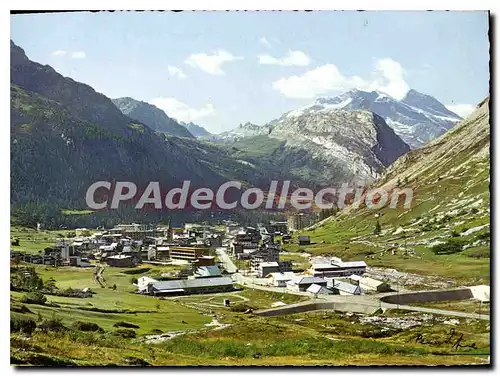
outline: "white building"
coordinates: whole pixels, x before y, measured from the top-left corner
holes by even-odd
[[[334,281],[333,286],[333,290],[337,292],[338,294],[343,295],[361,295],[362,291],[360,287],[346,282],[338,281]]]
[[[315,284],[326,287],[328,282],[323,278],[308,276],[300,275],[286,283],[287,289],[294,291],[305,291],[313,284]]]
[[[287,282],[288,282],[295,278],[295,273],[293,272],[286,272],[282,273],[274,272],[276,273],[272,273],[269,275],[270,283],[271,285],[277,287],[286,287]]]
[[[349,261],[345,262],[331,261],[331,263],[312,264],[310,271],[313,276],[320,277],[331,277],[335,278],[342,277],[347,277],[353,275],[362,275],[365,273],[367,265],[364,261]]]
[[[363,291],[370,291],[383,292],[390,291],[390,285],[385,282],[381,281],[368,277],[362,277],[359,281],[359,288],[360,286]]]
[[[482,302],[489,302],[490,300],[490,286],[486,285],[477,285],[479,286],[474,286],[470,287],[470,289],[474,298]]]
[[[138,288],[138,292],[141,293],[145,293],[147,292],[147,288],[150,283],[154,283],[158,282],[158,281],[152,278],[145,276],[138,278],[137,286]]]
[[[329,295],[333,294],[333,291],[327,287],[316,284],[313,284],[309,286],[306,291],[315,295],[323,294],[325,295]]]

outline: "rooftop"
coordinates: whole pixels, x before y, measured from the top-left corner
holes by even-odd
[[[107,257],[109,259],[123,259],[132,258],[133,256],[122,254],[118,254],[120,255],[116,255]]]
[[[202,266],[197,268],[195,272],[195,276],[200,277],[211,277],[220,276],[221,272],[218,266],[216,265],[212,265],[214,266]]]
[[[160,281],[152,284],[152,288],[157,291],[166,291],[181,290],[192,288],[199,288],[213,286],[224,286],[233,285],[232,279],[228,277],[209,277],[211,278],[191,279],[185,279],[164,281]]]
[[[260,262],[260,267],[279,267],[279,266],[278,262],[262,262],[261,264]]]
[[[269,276],[270,276],[276,280],[283,280],[288,281],[293,279],[294,277],[295,279],[295,273],[293,272],[286,272],[282,273],[277,272],[273,273],[270,273]]]
[[[312,284],[312,285],[308,287],[306,291],[311,293],[318,294],[333,294],[333,292],[329,289],[323,286],[316,284]]]
[[[319,277],[305,276],[298,276],[289,282],[296,284],[321,284],[319,283],[325,284],[327,281],[324,279]]]
[[[356,292],[360,292],[360,287],[346,282],[339,281],[335,281],[333,287],[341,291],[343,291],[351,294],[355,294]]]
[[[361,277],[360,283],[371,287],[376,287],[381,285],[385,282],[368,277],[363,277],[362,279]]]

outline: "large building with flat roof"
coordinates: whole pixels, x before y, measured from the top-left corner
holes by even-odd
[[[341,262],[333,261],[330,263],[313,264],[309,272],[314,276],[319,277],[348,277],[352,275],[362,275],[365,273],[367,265],[364,261],[355,261]]]
[[[166,246],[156,246],[156,260],[162,260],[173,259],[189,261],[190,262],[194,262],[204,257],[209,255],[210,247],[185,246],[173,245],[171,244]]]
[[[160,281],[148,284],[147,289],[147,293],[155,296],[168,295],[181,295],[205,293],[212,293],[230,291],[234,290],[234,285],[232,279],[228,277],[209,277],[207,278],[183,279],[178,280]]]

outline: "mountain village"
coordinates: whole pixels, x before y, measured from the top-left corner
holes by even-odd
[[[232,129],[212,134],[195,120],[177,119],[154,104],[126,96],[109,97],[43,63],[36,62],[22,48],[11,39],[11,118],[10,357],[12,366],[169,366],[468,365],[489,365],[491,345],[490,316],[490,281],[491,269],[490,96],[482,97],[468,116],[461,116],[432,96],[407,87],[398,98],[354,75],[334,90],[324,90],[307,104],[279,114],[258,125],[247,121]],[[249,207],[251,192],[265,194],[266,208],[216,208],[211,201],[204,208],[193,205],[171,210],[167,204],[171,192],[187,181],[198,190],[213,192],[200,198],[213,201],[215,188],[236,182]],[[332,186],[351,186],[357,189],[343,206],[336,198],[317,202],[308,209],[269,206],[268,187],[278,181],[296,191],[332,192]],[[406,189],[413,193],[408,203],[389,193]],[[93,206],[88,205],[89,187],[93,187]],[[383,196],[395,206],[379,205]],[[225,74],[212,70],[214,80]],[[62,50],[52,58],[67,56]],[[181,71],[168,67],[182,79]],[[193,68],[192,58],[184,64]]]

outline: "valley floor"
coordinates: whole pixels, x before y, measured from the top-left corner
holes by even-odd
[[[314,312],[266,318],[244,313],[248,308],[255,309],[269,308],[278,301],[288,304],[303,301],[310,298],[283,293],[246,289],[230,293],[199,295],[161,299],[135,294],[131,278],[137,275],[156,275],[165,271],[165,267],[109,268],[105,269],[106,287],[101,289],[93,279],[92,268],[57,268],[37,265],[36,270],[45,281],[53,276],[59,289],[90,287],[95,293],[91,298],[71,298],[47,295],[48,301],[43,305],[22,303],[23,292],[11,292],[11,320],[33,319],[39,327],[31,335],[16,331],[11,332],[11,364],[16,365],[78,365],[82,366],[139,365],[382,365],[390,364],[435,365],[484,364],[488,362],[490,348],[489,321],[463,318],[448,318],[443,316],[391,310],[371,316],[330,312]],[[474,347],[452,348],[456,340],[446,342],[452,330],[463,335],[461,345],[476,343]],[[83,331],[75,327],[76,321],[97,324],[101,329],[94,331]],[[61,325],[46,326],[47,321],[59,321]],[[223,307],[224,298],[231,300],[231,307]],[[125,322],[134,328],[125,330],[120,326]]]

